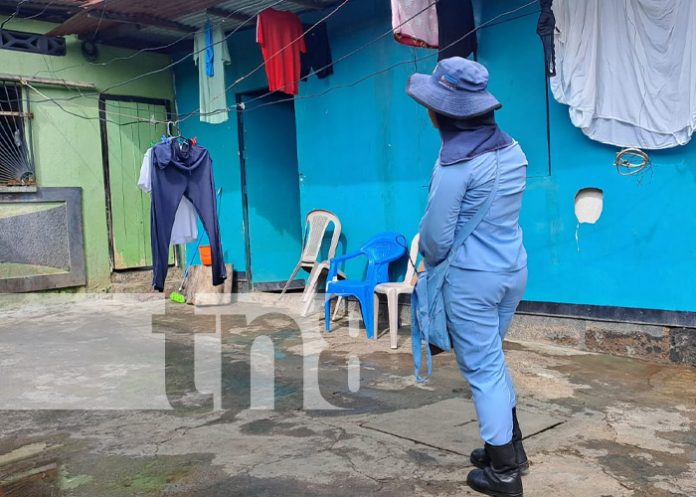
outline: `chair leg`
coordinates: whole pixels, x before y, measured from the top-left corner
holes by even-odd
[[[324,303],[325,310],[325,328],[327,333],[330,332],[331,322],[330,318],[331,312],[331,295],[327,295],[325,298],[325,305]]]
[[[282,290],[280,295],[281,299],[282,297],[286,292],[291,283],[299,271],[301,267],[301,260],[296,266],[293,271]]]
[[[303,310],[301,315],[304,317],[307,316],[314,302],[315,297],[317,292],[318,278],[321,272],[322,271],[318,270],[316,264],[312,269],[309,276],[307,285],[305,288],[302,299],[305,303]]]
[[[373,328],[374,336],[378,338],[379,330],[378,324],[379,318],[379,294],[375,292],[374,294],[373,303],[374,323]]]
[[[364,324],[365,324],[366,334],[369,339],[374,339],[376,338],[373,327],[374,323],[373,312],[373,299],[366,295],[358,296],[362,317]]]
[[[343,299],[340,295],[337,299],[334,309],[333,315],[332,317],[332,321],[335,321],[341,304],[345,301],[346,309],[347,307],[347,300]]]
[[[303,309],[301,315],[302,317],[306,317],[309,313],[315,301],[315,293],[317,292],[312,292],[312,298],[311,298],[304,303]]]
[[[302,300],[306,302],[312,298],[316,292],[316,288],[321,271],[321,270],[315,262],[308,276],[307,283],[304,290]]]
[[[396,292],[391,292],[387,295],[389,318],[389,324],[391,348],[396,350],[398,346],[398,330],[399,326],[398,317],[399,310],[398,308],[399,294]]]

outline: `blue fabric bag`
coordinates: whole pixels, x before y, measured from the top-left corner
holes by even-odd
[[[496,151],[496,165],[494,186],[482,207],[459,231],[446,258],[436,266],[430,267],[426,266],[426,270],[418,274],[418,280],[413,293],[411,302],[412,324],[412,350],[416,381],[420,383],[425,382],[432,373],[432,357],[431,346],[449,352],[452,348],[451,341],[447,327],[447,320],[443,294],[443,288],[447,271],[458,250],[478,226],[489,211],[498,190],[499,182],[499,157]],[[422,360],[422,343],[426,344],[426,377],[420,375]]]

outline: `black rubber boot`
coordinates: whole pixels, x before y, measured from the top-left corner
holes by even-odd
[[[529,472],[529,462],[523,446],[522,438],[522,434],[516,414],[516,408],[513,408],[512,412],[513,422],[513,436],[512,440],[516,455],[516,460],[520,470],[521,475],[527,475]],[[484,448],[478,448],[471,453],[470,460],[473,465],[479,468],[484,469],[490,465],[490,460]]]
[[[512,441],[504,446],[493,446],[485,443],[485,450],[491,462],[489,466],[483,469],[475,469],[470,472],[467,478],[467,483],[473,490],[494,497],[523,497],[523,486],[520,471],[516,459],[516,454]]]

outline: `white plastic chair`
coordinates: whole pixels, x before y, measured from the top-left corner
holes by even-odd
[[[397,349],[398,345],[398,339],[397,334],[399,326],[399,321],[398,317],[399,313],[398,307],[399,301],[399,297],[404,294],[412,294],[414,290],[412,282],[416,269],[415,266],[418,255],[419,235],[417,234],[413,239],[410,247],[408,267],[403,281],[399,282],[390,282],[377,285],[374,292],[374,336],[378,337],[379,296],[379,294],[386,295],[388,308],[390,340],[392,349]]]
[[[304,289],[302,300],[305,304],[301,316],[306,316],[310,309],[316,293],[318,281],[322,271],[329,271],[329,259],[334,258],[341,232],[341,222],[335,214],[326,210],[316,209],[309,212],[306,217],[304,235],[305,233],[304,245],[300,259],[289,278],[281,293],[281,298],[301,268],[310,273]],[[322,261],[318,260],[326,232],[330,223],[334,224],[334,228],[328,252],[328,258]]]

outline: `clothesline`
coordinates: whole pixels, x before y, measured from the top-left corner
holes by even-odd
[[[117,86],[121,86],[133,82],[143,76],[152,75],[174,67],[194,54],[187,54],[187,55],[172,63],[156,70],[147,72],[121,82],[116,85],[100,91],[105,92]],[[61,101],[72,101],[84,97],[84,93],[68,97],[57,97],[47,98],[43,101],[38,101],[35,103],[42,103],[45,101],[50,101],[54,102]],[[241,77],[231,85],[227,87],[228,91],[238,84],[247,79],[260,69],[262,66],[254,68],[253,73],[248,73]],[[352,52],[354,53],[368,47],[384,38],[384,36],[391,34],[391,30],[364,44],[359,50]],[[224,39],[226,41],[247,23],[251,21],[251,17],[246,21],[225,36]],[[423,9],[404,21],[407,22],[416,16],[421,14],[425,9]],[[426,9],[431,7],[441,0],[433,0],[426,8]],[[268,7],[271,8],[286,0],[279,0]],[[330,15],[320,21],[325,21],[337,11],[334,10]],[[265,8],[255,14],[254,20]],[[130,117],[137,117],[135,116],[127,116]]]
[[[343,0],[339,5],[312,25],[303,33],[299,19],[296,15],[289,13],[285,14],[285,27],[288,31],[279,39],[271,39],[271,44],[264,49],[262,39],[261,43],[264,61],[230,85],[226,87],[225,91],[206,102],[201,101],[201,105],[192,112],[197,113],[206,107],[211,106],[216,99],[225,102],[224,108],[215,113],[226,115],[227,111],[226,98],[226,93],[268,65],[271,61],[275,61],[281,54],[294,47],[301,51],[304,46],[295,46],[306,34],[311,33],[316,27],[333,16],[347,4],[349,0]],[[259,13],[258,18],[257,37],[263,22],[262,16],[264,12],[273,12],[272,7]],[[291,78],[295,75],[298,82],[300,78],[298,69],[292,67],[287,73]],[[269,78],[269,87],[272,83],[273,75],[281,69],[275,66]],[[281,84],[283,89],[290,83],[284,79],[274,82]],[[296,21],[290,21],[288,15],[295,17]],[[291,54],[293,61],[297,58],[298,54]],[[202,120],[207,115],[201,111]],[[294,94],[298,93],[295,89]]]
[[[427,60],[439,54],[439,52],[433,52],[420,57],[407,59],[396,63],[366,75],[350,83],[332,86],[318,93],[307,95],[300,95],[288,98],[281,99],[256,106],[252,111],[272,105],[276,105],[295,100],[303,100],[321,97],[336,90],[353,87],[367,80],[385,73],[403,65],[411,64]],[[497,15],[488,21],[482,23],[470,31],[465,33],[439,50],[447,49],[455,45],[479,30],[492,25],[499,24],[499,20],[520,11],[537,3],[537,0],[533,0],[523,5]],[[393,31],[390,29],[372,40],[333,61],[333,66],[359,52],[387,36],[392,35]],[[246,105],[267,97],[274,92],[267,92],[249,100],[244,104]],[[178,121],[183,122],[199,114],[194,112],[188,113]],[[247,110],[236,105],[227,109],[228,110],[246,111]]]
[[[318,93],[307,95],[301,95],[293,98],[304,99],[319,98],[333,91],[355,86],[369,79],[380,75],[402,65],[414,63],[414,59],[409,58],[368,74],[350,83],[330,87]],[[537,3],[537,0],[533,0],[521,6],[500,14],[476,27],[475,31],[494,24],[499,24],[499,20],[505,18]],[[334,66],[338,63],[356,54],[393,33],[391,29],[337,59],[332,62]],[[117,125],[129,125],[144,122],[150,122],[154,124],[165,124],[166,120],[146,119],[131,114],[114,112],[113,115],[134,119],[128,123],[113,122]],[[79,99],[82,95],[72,97],[54,98],[43,95],[46,99],[34,101],[31,103],[42,103],[51,102],[59,106],[59,101]],[[197,111],[186,112],[182,118],[175,121],[177,124],[204,113]],[[257,106],[254,110],[270,105],[274,105],[293,100],[292,98],[287,98]],[[64,111],[77,117],[88,120],[98,120],[104,117],[98,117],[84,116],[74,113],[63,108]],[[244,110],[235,105],[212,111],[214,113],[225,111],[240,111]],[[434,53],[418,58],[417,61],[427,60],[438,54]],[[468,33],[454,41],[451,45],[463,39],[472,33]],[[271,93],[266,93],[251,100],[254,101],[269,95]],[[228,86],[229,90],[235,84]],[[244,75],[241,79],[249,75]]]

